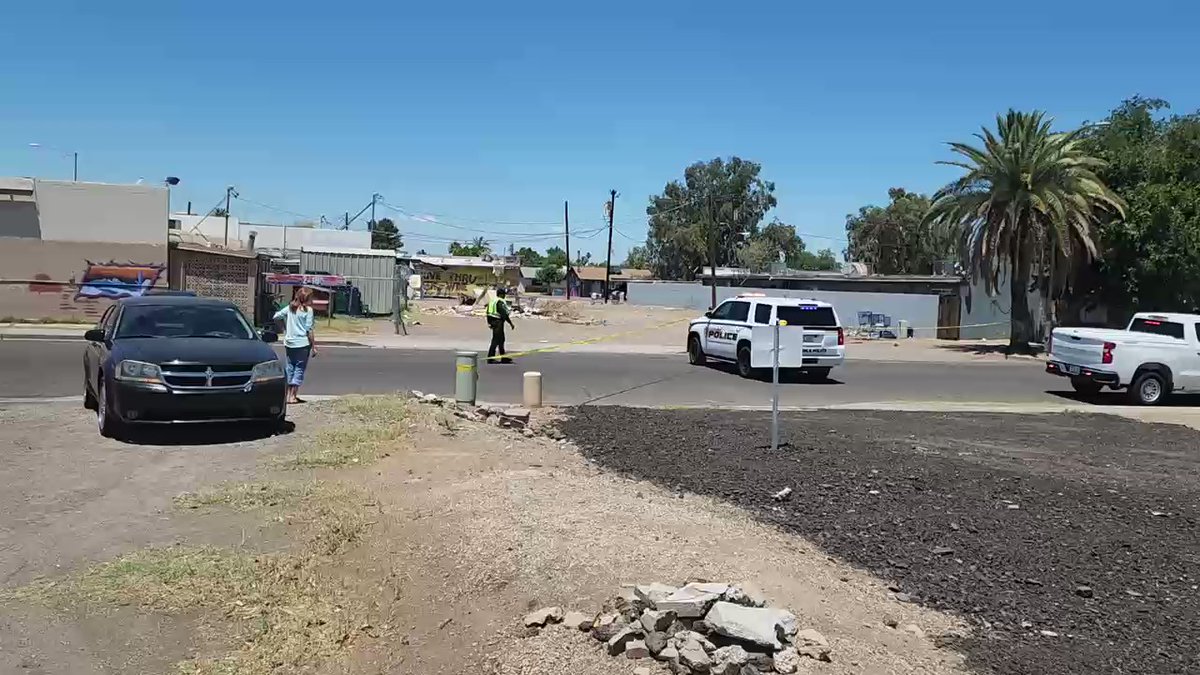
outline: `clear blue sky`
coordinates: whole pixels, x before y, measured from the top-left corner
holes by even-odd
[[[173,204],[210,209],[230,183],[248,200],[331,219],[368,203],[373,192],[416,214],[440,214],[464,228],[521,234],[486,234],[492,241],[545,248],[551,241],[527,237],[559,228],[502,222],[560,222],[563,199],[571,202],[573,230],[599,226],[609,187],[618,189],[617,229],[639,241],[645,238],[645,202],[693,161],[734,154],[760,162],[777,187],[777,216],[805,234],[811,248],[841,248],[845,216],[864,204],[884,202],[891,185],[932,192],[954,174],[933,162],[947,156],[943,141],[965,139],[1007,107],[1045,109],[1064,126],[1097,119],[1133,93],[1169,99],[1177,112],[1200,108],[1200,6],[1188,1],[1007,3],[924,2],[529,2],[85,1],[7,2],[0,20],[0,174],[70,178],[70,160],[29,142],[80,152],[81,179],[115,182],[181,177]],[[395,216],[410,250],[445,251],[445,238],[474,234]],[[247,202],[235,202],[235,216],[277,222],[297,219]],[[605,242],[598,236],[571,242],[600,256]],[[620,260],[633,241],[617,235],[614,256]]]

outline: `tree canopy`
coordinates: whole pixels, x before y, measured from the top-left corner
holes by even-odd
[[[380,218],[377,222],[368,222],[368,228],[371,233],[371,249],[398,249],[402,247],[402,239],[394,222],[389,218]]]
[[[547,249],[543,261],[543,265],[552,265],[558,267],[566,267],[568,264],[568,259],[565,250],[558,246],[554,246]]]
[[[448,250],[450,255],[466,256],[482,256],[491,253],[492,250],[489,242],[481,236],[474,239],[470,242],[466,243],[452,242],[449,246]]]
[[[651,197],[646,212],[650,220],[646,247],[651,269],[658,278],[692,280],[699,268],[707,264],[714,251],[717,265],[735,264],[738,241],[757,234],[759,224],[767,212],[776,205],[774,184],[761,178],[761,165],[735,156],[728,159],[718,158],[705,162],[698,162],[685,169],[683,181],[675,180],[667,183],[662,193]]]
[[[872,205],[862,207],[857,214],[847,215],[845,228],[848,244],[845,254],[849,261],[867,263],[873,273],[925,275],[934,273],[936,263],[956,260],[958,256],[958,238],[955,232],[942,228],[930,228],[924,219],[932,203],[927,196],[896,187],[888,190],[889,203],[883,207]]]
[[[995,133],[985,127],[978,136],[983,147],[951,142],[949,147],[963,159],[943,163],[964,169],[964,175],[936,193],[925,222],[945,237],[958,232],[973,279],[982,279],[989,294],[998,290],[1001,271],[1007,262],[1011,309],[1010,351],[1028,352],[1035,336],[1028,304],[1028,290],[1032,269],[1047,269],[1052,291],[1063,287],[1063,282],[1077,260],[1090,258],[1096,250],[1091,226],[1106,213],[1123,214],[1125,204],[1095,173],[1105,162],[1087,154],[1079,131],[1053,133],[1050,120],[1038,111],[1029,113],[1010,110],[1007,115],[997,116]]]
[[[545,258],[535,250],[529,247],[522,247],[516,251],[516,255],[522,266],[541,267],[545,262]]]
[[[1200,304],[1200,113],[1164,115],[1169,108],[1167,101],[1135,97],[1123,102],[1102,123],[1085,127],[1084,147],[1107,164],[1098,170],[1099,177],[1128,202],[1124,217],[1104,219],[1098,229],[1100,256],[1093,294],[1119,310],[1194,311]]]
[[[628,252],[624,263],[624,267],[639,269],[649,269],[651,263],[648,250],[646,246],[633,246]]]

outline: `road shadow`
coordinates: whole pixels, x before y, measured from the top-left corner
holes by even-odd
[[[819,378],[802,369],[780,369],[780,384],[795,385],[799,384],[810,385],[841,385],[845,383],[831,377]],[[714,361],[710,361],[705,364],[706,368],[719,371],[736,377],[740,377],[737,371],[736,364]],[[768,369],[760,369],[755,371],[750,380],[771,384],[772,380],[772,371]]]
[[[265,439],[277,435],[287,435],[293,433],[296,427],[292,421],[286,421],[281,424],[269,423],[202,423],[190,424],[131,426],[119,440],[132,445],[187,446],[225,445]]]
[[[1004,343],[991,344],[979,343],[945,343],[940,341],[934,345],[937,349],[942,350],[979,356],[999,355],[1008,358],[1037,358],[1043,355],[1044,350],[1041,345],[1031,345],[1031,353],[1010,353],[1008,344]]]
[[[1115,391],[1107,390],[1095,395],[1084,395],[1072,390],[1060,391],[1053,391],[1047,390],[1046,393],[1073,402],[1101,407],[1122,406],[1137,406],[1127,395],[1124,391]],[[1145,406],[1149,407],[1181,407],[1200,407],[1200,394],[1192,394],[1174,393],[1156,406]]]

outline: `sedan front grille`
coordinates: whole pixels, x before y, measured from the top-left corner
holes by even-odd
[[[249,382],[252,376],[253,364],[161,364],[163,380],[173,388],[184,389],[203,390],[212,388],[243,387]]]

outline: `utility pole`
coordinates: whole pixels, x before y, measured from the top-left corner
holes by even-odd
[[[78,182],[78,151],[72,153],[73,155],[73,182]]]
[[[608,211],[609,221],[609,226],[607,250],[605,279],[604,290],[604,301],[607,305],[609,301],[610,289],[611,262],[613,227],[615,207],[615,200],[617,196],[617,191],[613,188],[610,192],[610,199]]]
[[[228,186],[226,192],[224,218],[224,245],[227,250],[228,247],[228,243],[230,207],[231,196],[234,191],[233,186]]]
[[[377,192],[372,195],[371,208],[371,217],[370,221],[372,230],[376,227],[376,215],[375,208],[377,200],[380,196]]]
[[[710,272],[711,300],[710,309],[715,309],[717,305],[717,295],[716,286],[717,278],[716,267],[717,263],[718,233],[718,228],[716,214],[713,208],[713,202],[711,196],[708,199],[708,217],[710,228]]]
[[[570,273],[571,265],[569,238],[569,207],[568,202],[564,199],[564,218],[565,240],[567,263],[567,272]],[[569,281],[569,273],[564,278],[565,282],[566,298],[569,300],[571,296],[571,291]]]
[[[342,229],[344,230],[348,230],[349,228],[349,223],[350,219],[349,216],[348,211],[344,213],[344,225]]]

